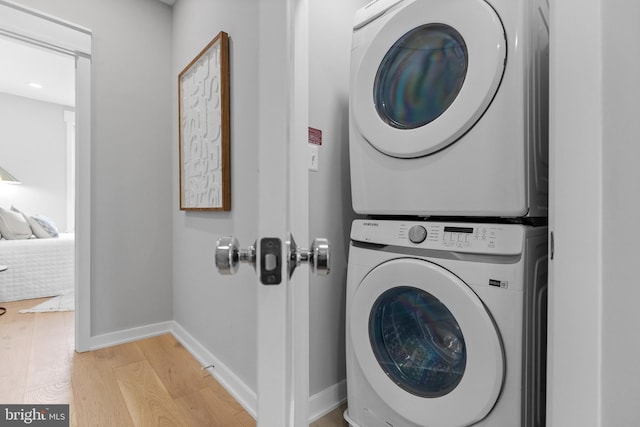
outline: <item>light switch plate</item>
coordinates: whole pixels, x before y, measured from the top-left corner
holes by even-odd
[[[319,170],[319,153],[318,146],[309,144],[308,147],[308,170],[318,172]]]

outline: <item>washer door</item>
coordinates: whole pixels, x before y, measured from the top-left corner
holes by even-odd
[[[367,141],[379,151],[393,157],[412,158],[432,154],[456,141],[476,123],[487,108],[496,93],[503,74],[506,57],[506,43],[503,26],[496,12],[484,0],[420,0],[409,4],[392,16],[372,39],[352,80],[350,97],[354,123]]]
[[[468,426],[482,419],[490,412],[498,398],[503,382],[505,361],[500,337],[491,317],[479,297],[462,281],[446,269],[427,261],[410,258],[401,258],[379,265],[366,276],[355,291],[348,321],[357,361],[370,385],[397,414],[418,425],[438,427],[457,427]]]

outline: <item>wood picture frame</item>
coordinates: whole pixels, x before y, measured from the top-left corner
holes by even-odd
[[[179,144],[180,210],[215,211],[231,211],[230,152],[230,110],[229,40],[227,33],[221,31],[180,73],[178,78],[179,126]]]

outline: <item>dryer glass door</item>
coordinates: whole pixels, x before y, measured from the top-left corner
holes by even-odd
[[[406,3],[358,30],[365,39],[352,54],[352,72],[350,90],[350,108],[354,126],[375,149],[389,156],[400,158],[412,158],[430,155],[453,143],[474,126],[489,106],[499,87],[503,75],[506,58],[506,40],[503,26],[494,9],[485,0],[421,0]]]
[[[391,126],[400,129],[413,129],[426,125],[440,116],[453,102],[462,87],[467,72],[468,60],[466,45],[461,35],[452,27],[442,24],[427,24],[410,31],[391,47],[385,56],[380,66],[374,82],[374,95],[376,108],[381,118]]]
[[[376,301],[371,310],[369,326],[369,334],[372,347],[380,364],[391,379],[402,388],[415,395],[425,397],[439,397],[447,394],[457,386],[464,374],[466,363],[466,346],[460,326],[453,315],[441,301],[426,291],[412,287],[397,287],[384,292]]]

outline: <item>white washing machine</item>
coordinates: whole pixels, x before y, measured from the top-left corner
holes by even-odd
[[[352,41],[350,89],[350,154],[353,208],[358,213],[376,215],[521,217],[547,217],[548,178],[548,0],[376,0],[356,12]]]
[[[365,220],[355,220],[352,226],[348,269],[346,331],[348,408],[344,416],[352,427],[539,427],[544,426],[546,362],[547,228],[507,224]]]

